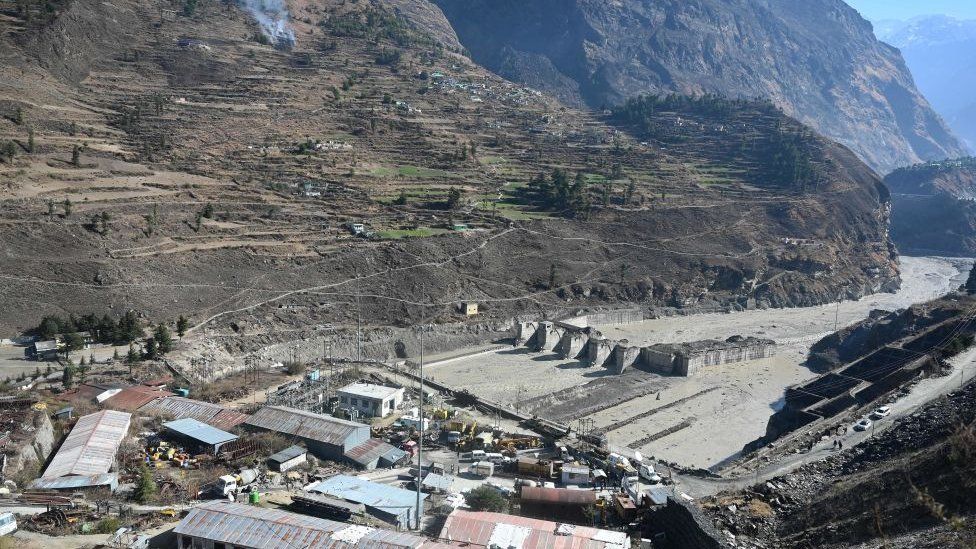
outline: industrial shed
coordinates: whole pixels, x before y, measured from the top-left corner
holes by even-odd
[[[80,491],[78,490],[105,488],[113,492],[118,488],[118,475],[114,473],[81,476],[70,476],[55,478],[37,478],[28,485],[32,490],[61,490]]]
[[[626,533],[553,522],[499,513],[455,510],[448,517],[439,536],[442,539],[463,541],[473,547],[515,547],[519,549],[627,549],[632,545]]]
[[[161,415],[176,419],[191,418],[223,430],[228,430],[242,423],[249,417],[245,414],[219,405],[177,396],[171,396],[154,400],[138,409],[141,413]]]
[[[589,522],[588,508],[596,504],[596,492],[589,490],[567,489],[539,487],[522,487],[519,502],[523,515],[541,519],[565,521],[580,523]]]
[[[345,453],[346,459],[367,470],[372,470],[378,467],[392,467],[406,460],[409,455],[407,452],[397,448],[379,439],[371,438],[365,442],[351,449]]]
[[[415,526],[416,492],[345,475],[337,475],[312,485],[306,490],[351,502],[365,505],[367,513],[378,519],[400,528],[407,529]],[[424,501],[428,496],[422,493],[421,508],[420,512],[422,517]]]
[[[224,444],[237,440],[238,436],[221,430],[191,418],[185,418],[168,422],[162,424],[165,430],[173,434],[177,438],[188,443],[201,453],[216,455]]]
[[[118,449],[127,434],[131,419],[131,414],[123,412],[105,410],[81,417],[50,462],[41,479],[57,479],[63,477],[85,477],[90,482],[98,481],[102,485],[99,475],[107,474],[113,467]],[[87,487],[84,480],[78,480],[82,484],[73,488]]]
[[[267,406],[258,410],[245,423],[246,427],[256,430],[270,431],[298,438],[303,441],[308,451],[319,458],[334,461],[343,461],[347,452],[369,440],[370,436],[370,428],[366,425],[341,419],[296,409],[277,406]]]
[[[101,403],[105,408],[130,412],[134,412],[151,402],[174,394],[164,389],[142,385],[136,385],[125,388],[106,399]]]
[[[270,469],[280,472],[285,472],[291,469],[307,462],[307,451],[302,447],[297,445],[293,445],[278,452],[270,456],[267,461]]]
[[[446,546],[411,534],[343,523],[274,509],[269,509],[222,501],[213,501],[192,508],[174,529],[177,549],[214,549],[218,547],[228,547],[254,549],[277,549],[283,547],[295,547],[325,549],[348,549],[352,547],[394,549],[407,548],[430,549],[442,548]]]

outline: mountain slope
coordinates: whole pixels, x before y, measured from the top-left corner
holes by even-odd
[[[972,91],[976,84],[976,21],[961,20],[945,16],[925,16],[895,25],[889,24],[876,27],[876,33],[880,39],[900,49],[912,73],[919,88],[952,128],[967,144],[972,151],[976,145],[976,103]]]
[[[783,2],[759,0],[722,0],[678,1],[623,0],[611,3],[595,0],[544,0],[529,2],[506,0],[436,0],[474,59],[505,77],[551,92],[568,104],[613,105],[640,93],[673,92],[696,94],[711,92],[731,97],[768,98],[801,121],[852,148],[874,168],[883,171],[924,160],[960,156],[963,148],[915,87],[899,52],[874,38],[870,24],[840,0],[815,0],[808,2]]]
[[[44,314],[116,314],[135,308],[153,322],[185,314],[199,327],[185,344],[200,346],[187,356],[207,371],[238,367],[259,349],[288,344],[321,353],[323,338],[336,334],[336,353],[348,351],[339,341],[359,315],[380,335],[367,351],[381,357],[396,352],[392,332],[422,321],[461,322],[456,302],[478,300],[487,326],[501,326],[515,315],[554,316],[600,307],[725,308],[811,304],[833,300],[841,287],[852,297],[892,286],[899,277],[887,234],[888,194],[876,176],[847,149],[817,135],[775,109],[750,103],[690,101],[664,104],[631,120],[567,108],[549,97],[501,79],[451,51],[447,29],[409,24],[410,2],[292,2],[289,6],[295,40],[291,49],[271,45],[250,14],[226,3],[200,2],[189,16],[158,0],[72,0],[46,20],[17,14],[15,5],[0,5],[9,23],[0,37],[0,71],[16,78],[0,79],[0,143],[13,142],[15,157],[0,159],[2,221],[0,225],[0,331],[7,335],[34,326]],[[572,183],[573,210],[542,200],[525,190],[540,175]],[[795,180],[785,170],[766,171],[761,162],[772,158],[807,166],[816,179]],[[478,324],[449,328],[471,341],[496,333]],[[361,222],[368,234],[354,237],[349,227]]]
[[[971,256],[976,254],[976,158],[966,158],[958,160],[928,163],[897,170],[886,176],[885,182],[892,192],[893,200],[892,225],[892,237],[900,249],[916,252]]]

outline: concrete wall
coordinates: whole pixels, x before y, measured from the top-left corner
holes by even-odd
[[[758,343],[721,349],[707,350],[680,356],[674,372],[679,375],[694,375],[702,368],[712,366],[755,360],[775,356],[775,345]]]
[[[592,313],[571,318],[563,321],[567,323],[582,327],[589,327],[603,325],[623,324],[639,322],[644,320],[643,310],[639,309],[622,309],[620,310]]]
[[[631,367],[638,363],[641,355],[641,348],[627,345],[627,341],[622,341],[614,347],[612,359],[612,366],[614,373],[621,374]]]
[[[553,351],[559,343],[565,330],[551,322],[540,322],[537,330],[535,334],[535,343],[532,347],[540,351]]]
[[[539,326],[539,322],[531,322],[516,322],[513,327],[515,344],[521,346],[530,344]]]
[[[564,359],[575,359],[584,357],[589,335],[582,331],[575,331],[566,329],[556,349],[557,353]]]
[[[640,353],[640,364],[644,365],[653,372],[663,375],[673,375],[677,356],[674,353],[652,347],[643,347]]]
[[[616,343],[604,337],[597,332],[590,335],[588,339],[587,344],[585,359],[588,363],[600,366],[604,365],[611,356]]]

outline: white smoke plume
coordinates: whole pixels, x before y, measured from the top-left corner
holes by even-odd
[[[238,0],[239,4],[252,15],[259,25],[264,36],[268,38],[271,43],[280,48],[291,48],[295,41],[295,35],[289,24],[289,12],[283,0]]]

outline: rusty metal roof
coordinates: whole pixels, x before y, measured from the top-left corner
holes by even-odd
[[[441,546],[412,534],[348,524],[274,509],[262,508],[222,501],[213,501],[192,508],[189,513],[174,529],[175,533],[237,546],[258,549],[300,548],[317,549],[348,549],[352,547],[367,549],[431,548]]]
[[[596,493],[590,490],[579,490],[539,487],[522,487],[520,500],[527,503],[546,503],[564,505],[589,505],[596,503]]]
[[[367,425],[320,414],[291,408],[276,406],[267,406],[258,410],[246,421],[247,425],[308,439],[336,445],[343,445],[350,435],[364,429],[367,437],[370,429]]]
[[[141,407],[140,412],[161,414],[170,416],[176,419],[192,418],[223,430],[228,430],[244,422],[248,417],[247,415],[232,409],[226,408],[220,405],[177,396],[169,396],[164,398],[152,401]]]
[[[370,438],[361,444],[352,448],[344,453],[345,457],[362,466],[366,466],[388,454],[392,454],[396,448],[380,439],[374,438]],[[407,454],[401,450],[402,454]]]
[[[625,533],[580,526],[565,524],[498,513],[455,510],[448,517],[439,537],[444,540],[484,547],[495,545],[512,549],[623,549],[630,546],[630,542]]]
[[[48,466],[41,478],[55,478],[68,475],[83,475],[87,476],[108,473],[112,466],[119,447],[126,435],[130,424],[131,414],[109,410],[104,410],[80,418]]]
[[[102,404],[108,408],[132,412],[137,410],[154,400],[173,395],[170,391],[142,385],[138,385],[130,387],[124,388],[120,392],[105,400]]]

